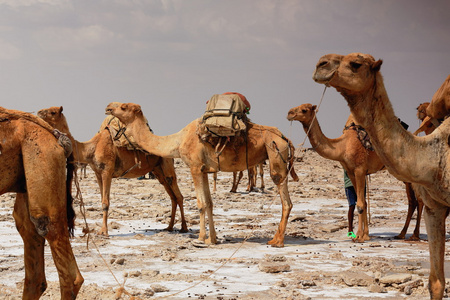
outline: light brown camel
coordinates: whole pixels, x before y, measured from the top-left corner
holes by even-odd
[[[294,146],[277,128],[259,125],[249,122],[247,126],[246,139],[248,143],[243,143],[244,139],[237,137],[230,138],[220,155],[217,154],[213,145],[202,140],[197,132],[201,119],[196,119],[177,133],[167,136],[160,137],[143,130],[145,125],[145,118],[139,105],[131,103],[126,103],[119,105],[112,103],[106,108],[106,112],[119,118],[127,127],[127,132],[132,135],[137,144],[150,153],[164,157],[179,157],[189,166],[195,187],[200,215],[200,227],[199,240],[208,243],[216,243],[216,233],[213,218],[213,205],[208,182],[208,173],[220,171],[233,172],[245,170],[269,158],[270,175],[277,187],[280,195],[282,206],[282,216],[277,232],[269,244],[278,247],[284,247],[284,235],[288,218],[292,205],[288,191],[288,173],[291,169],[291,176],[297,176],[290,166],[293,162]],[[209,237],[207,239],[205,213],[209,216]]]
[[[417,108],[417,116],[420,121],[422,121],[421,124],[417,130],[412,134],[417,135],[420,133],[423,132],[427,135],[433,132],[437,125],[433,124],[431,118],[427,117],[427,115],[426,110],[430,103],[429,102],[425,102],[420,104]]]
[[[291,109],[288,113],[287,119],[291,121],[296,120],[301,122],[313,148],[317,153],[325,158],[337,161],[341,164],[346,171],[355,188],[357,196],[357,206],[359,214],[358,230],[357,231],[355,241],[362,242],[370,240],[367,213],[367,204],[365,198],[366,175],[372,174],[381,170],[385,167],[375,152],[365,148],[359,139],[356,129],[351,129],[352,116],[349,117],[346,125],[346,129],[340,137],[335,139],[329,139],[323,134],[316,116],[316,106],[308,103]]]
[[[249,192],[253,191],[255,189],[256,185],[258,170],[258,166],[259,168],[259,173],[261,180],[261,185],[260,187],[263,192],[265,187],[264,180],[264,176],[263,163],[261,163],[249,168],[247,171],[248,177],[248,183],[246,191]],[[232,187],[230,191],[231,193],[235,193],[237,192],[237,188],[240,182],[240,181],[243,177],[243,171],[238,171],[240,172],[233,172],[233,176]],[[214,173],[213,174],[213,192],[217,192],[217,172],[216,172]]]
[[[384,165],[374,151],[366,149],[358,138],[356,128],[351,124],[355,124],[354,116],[350,115],[347,121],[342,135],[338,138],[334,139],[329,139],[322,133],[316,113],[316,106],[308,103],[291,109],[288,113],[287,119],[291,121],[296,120],[302,123],[304,129],[307,134],[312,146],[318,154],[328,159],[339,161],[348,174],[355,188],[357,194],[357,198],[362,197],[364,207],[359,214],[358,230],[355,241],[362,242],[369,240],[369,231],[364,188],[366,185],[366,175],[372,174],[384,169]],[[408,200],[408,212],[404,227],[399,235],[395,236],[396,239],[404,239],[413,214],[418,204],[418,202],[412,189],[411,184],[405,182],[405,186]],[[408,240],[419,240],[421,210],[418,210],[418,217],[414,231],[412,235]],[[353,218],[349,217],[349,224]]]
[[[24,252],[25,278],[22,299],[39,299],[47,287],[45,272],[44,249],[46,239],[48,243],[59,275],[61,299],[75,299],[84,280],[80,273],[73,254],[69,239],[69,231],[73,233],[74,219],[75,215],[72,206],[71,185],[74,168],[72,164],[66,164],[66,159],[64,151],[52,133],[53,128],[32,114],[0,107],[0,195],[9,192],[16,193],[16,198],[13,214],[17,228],[24,242]]]
[[[183,197],[178,187],[177,182],[173,159],[160,157],[152,155],[147,155],[143,152],[138,150],[133,151],[129,150],[125,147],[118,147],[115,145],[108,128],[101,130],[90,140],[86,142],[79,142],[75,140],[71,134],[62,107],[52,107],[40,110],[38,115],[52,126],[62,132],[66,133],[72,142],[75,160],[80,163],[87,163],[91,167],[95,174],[100,188],[103,214],[102,226],[98,233],[102,235],[108,236],[108,215],[110,204],[110,193],[112,178],[136,178],[146,174],[151,171],[163,186],[171,198],[172,206],[170,223],[166,230],[172,231],[174,226],[177,206],[179,207],[181,216],[181,228],[180,232],[186,232],[188,231],[184,215],[183,204]]]
[[[353,53],[345,56],[334,54],[322,56],[317,64],[313,79],[317,82],[331,86],[341,93],[346,100],[355,119],[365,128],[369,135],[374,148],[381,160],[392,175],[405,182],[411,182],[415,191],[421,198],[425,206],[425,221],[427,229],[430,257],[429,291],[432,299],[442,299],[445,286],[444,265],[445,239],[445,222],[450,206],[450,149],[449,145],[450,127],[450,120],[445,120],[432,134],[422,137],[415,136],[404,129],[395,115],[387,94],[380,70],[382,60],[376,61],[370,54]]]
[[[448,76],[440,87],[435,93],[429,105],[426,110],[427,116],[433,119],[442,120],[447,117],[450,113],[450,74]]]
[[[259,174],[261,181],[261,183],[260,188],[263,192],[265,187],[264,180],[264,171],[263,167],[264,163],[260,163],[248,169],[248,183],[246,191],[248,192],[252,192],[256,188],[257,176]],[[233,172],[233,182],[232,189],[229,191],[235,193],[237,192],[237,188],[243,176],[243,171],[239,171],[241,172]],[[259,168],[259,173],[258,171]]]

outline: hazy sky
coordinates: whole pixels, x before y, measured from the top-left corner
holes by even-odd
[[[235,91],[246,95],[252,106],[250,117],[256,123],[277,127],[297,145],[304,141],[305,134],[299,122],[290,123],[286,120],[287,110],[304,103],[319,104],[324,86],[314,82],[311,78],[316,63],[321,56],[328,53],[347,54],[353,52],[364,52],[384,60],[381,71],[396,114],[409,125],[412,132],[417,128],[416,107],[422,102],[429,101],[450,72],[450,1],[435,1],[403,0],[399,1],[307,0],[224,0],[220,1],[180,0],[143,1],[135,0],[0,0],[0,106],[32,112],[52,106],[63,106],[72,134],[80,141],[88,140],[96,133],[104,117],[104,108],[111,101],[139,103],[156,134],[165,135],[177,132],[205,111],[205,103],[213,94]],[[332,139],[340,136],[349,112],[346,102],[334,89],[327,89],[318,117],[324,133]]]

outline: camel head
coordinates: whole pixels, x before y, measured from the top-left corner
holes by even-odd
[[[58,107],[54,106],[46,109],[42,109],[38,111],[37,115],[42,119],[52,126],[52,127],[57,128],[63,118],[65,118],[63,114],[62,115],[63,110],[62,106]]]
[[[329,54],[322,56],[316,66],[316,69],[313,75],[313,79],[317,82],[335,87],[339,92],[344,91],[348,94],[358,94],[363,92],[372,87],[376,76],[382,64],[382,60],[375,61],[375,59],[370,54],[352,53],[345,56],[334,54]]]
[[[142,117],[143,115],[140,105],[132,103],[128,103],[112,102],[106,107],[105,112],[106,114],[115,116],[116,117],[123,123],[125,124],[129,124],[133,122],[137,117]]]
[[[316,105],[311,105],[313,104],[306,103],[294,108],[290,109],[286,118],[290,121],[296,120],[300,122],[305,126],[309,126],[316,112]]]
[[[423,102],[425,103],[421,103],[417,108],[417,116],[422,122],[427,115],[426,112],[426,110],[430,103],[428,102]]]

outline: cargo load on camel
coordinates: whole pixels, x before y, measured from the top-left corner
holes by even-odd
[[[246,98],[242,95],[237,93],[226,93],[224,94],[217,94],[211,97],[207,104],[206,110],[202,117],[202,123],[204,126],[205,130],[213,136],[237,136],[246,131],[246,124],[247,120],[246,113],[248,113],[250,109],[250,105]]]

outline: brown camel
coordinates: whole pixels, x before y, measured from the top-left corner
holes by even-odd
[[[429,105],[426,110],[426,115],[433,119],[442,120],[447,117],[450,113],[450,75],[448,75],[444,82],[434,95]]]
[[[219,156],[213,145],[201,139],[197,132],[201,119],[196,119],[177,133],[167,136],[160,137],[143,130],[145,125],[145,118],[139,105],[131,103],[126,103],[119,105],[112,103],[106,108],[106,112],[119,118],[127,127],[127,132],[132,135],[137,144],[150,153],[164,157],[179,157],[189,166],[194,183],[200,215],[200,227],[199,240],[208,243],[216,243],[216,235],[213,218],[213,205],[208,182],[208,173],[219,172],[217,171],[233,172],[245,170],[269,158],[270,174],[279,191],[282,204],[282,216],[277,232],[269,244],[276,247],[284,247],[284,235],[288,218],[292,205],[288,191],[288,173],[291,169],[291,175],[297,177],[290,166],[293,162],[294,146],[277,128],[259,125],[252,123],[247,123],[246,144],[242,137],[232,137]],[[207,213],[209,221],[209,238],[207,238],[206,229],[205,213]]]
[[[420,104],[417,108],[417,116],[420,121],[422,121],[421,124],[417,130],[412,134],[417,135],[420,133],[423,132],[427,135],[433,132],[437,125],[433,124],[431,118],[427,116],[426,110],[430,103],[429,102],[425,102]]]
[[[259,168],[259,173],[261,180],[261,190],[263,191],[265,187],[264,180],[264,176],[263,163],[261,163],[249,168],[247,173],[249,179],[246,191],[249,192],[253,191],[255,189],[256,185],[258,170],[258,166]],[[237,188],[243,176],[243,171],[238,171],[240,172],[233,172],[233,178],[232,187],[230,191],[231,193],[235,193],[237,192]],[[217,172],[213,173],[213,192],[216,192],[217,188]]]
[[[252,192],[256,188],[257,176],[259,174],[261,181],[261,183],[260,188],[263,192],[265,187],[264,180],[264,171],[263,167],[264,163],[260,163],[248,169],[248,183],[246,191],[248,192]],[[237,188],[243,176],[243,171],[239,171],[241,172],[233,172],[233,183],[232,188],[230,192],[236,193],[237,192]],[[258,174],[258,169],[259,169],[259,173]]]
[[[16,198],[13,214],[17,228],[24,242],[24,252],[25,278],[22,299],[39,299],[47,287],[45,272],[44,251],[45,239],[48,243],[59,275],[61,299],[75,299],[84,280],[80,273],[72,251],[69,239],[69,232],[73,233],[74,219],[75,215],[72,206],[71,185],[74,168],[72,164],[66,164],[66,159],[64,151],[52,133],[53,128],[32,114],[0,107],[0,195],[9,192],[16,193]]]
[[[100,188],[103,213],[103,217],[102,226],[98,233],[102,235],[108,236],[108,228],[107,224],[110,201],[110,193],[112,178],[136,178],[146,174],[151,171],[163,186],[170,197],[172,204],[171,219],[169,225],[166,230],[172,231],[174,225],[177,206],[179,207],[181,216],[181,228],[180,232],[186,232],[188,231],[184,215],[183,204],[183,197],[178,187],[177,182],[173,159],[162,158],[154,155],[147,155],[143,152],[138,150],[133,151],[126,148],[116,146],[107,127],[99,132],[90,140],[86,142],[79,142],[75,140],[71,134],[62,107],[52,107],[40,110],[37,114],[52,126],[62,132],[66,133],[72,142],[74,151],[75,160],[80,163],[87,163],[91,167],[95,174]]]
[[[350,125],[354,119],[350,116],[342,136],[335,139],[329,139],[323,134],[316,116],[316,106],[308,103],[291,109],[288,113],[287,119],[291,121],[296,120],[302,123],[304,129],[307,134],[312,146],[317,153],[325,158],[341,162],[340,163],[347,172],[349,177],[353,184],[357,195],[357,206],[359,214],[358,230],[357,231],[355,241],[362,242],[370,240],[367,213],[367,204],[365,198],[366,175],[372,174],[381,170],[385,167],[375,152],[365,148],[359,139],[357,131],[352,129]],[[351,230],[351,223],[349,227]]]
[[[422,137],[415,136],[404,129],[395,115],[386,91],[380,69],[383,60],[376,61],[370,54],[353,53],[345,56],[334,54],[322,56],[317,64],[313,79],[317,82],[331,86],[341,93],[347,102],[356,120],[365,128],[369,135],[374,148],[381,160],[392,175],[405,182],[411,182],[415,191],[422,200],[425,206],[425,221],[427,229],[430,257],[429,291],[432,299],[442,299],[445,286],[444,265],[445,239],[445,222],[450,206],[450,169],[448,165],[450,158],[449,136],[450,130],[450,120],[445,120],[432,134]]]
[[[372,174],[381,170],[385,167],[375,152],[365,148],[358,137],[356,131],[351,129],[356,129],[351,125],[355,123],[354,117],[350,115],[346,123],[345,128],[341,137],[334,139],[327,138],[323,133],[320,127],[316,114],[316,106],[308,103],[291,109],[288,113],[287,119],[291,121],[296,120],[302,123],[304,129],[307,134],[312,146],[318,154],[328,159],[339,161],[348,174],[355,188],[357,194],[357,198],[362,197],[364,207],[359,214],[358,230],[355,241],[362,242],[369,240],[369,232],[364,188],[366,185],[366,175]],[[417,222],[413,234],[408,240],[419,240],[421,212],[422,205],[418,203],[410,183],[405,183],[405,185],[408,201],[408,212],[404,227],[399,235],[395,236],[396,239],[404,239],[415,209],[419,206]],[[349,221],[349,231],[352,231],[350,226],[352,221],[352,214],[350,214]]]

